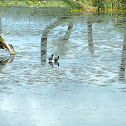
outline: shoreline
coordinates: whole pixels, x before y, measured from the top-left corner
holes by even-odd
[[[92,12],[97,13],[97,7],[90,6],[88,5],[84,5],[87,6],[88,9],[73,9],[68,7],[68,5],[61,1],[56,2],[58,1],[53,2],[55,1],[51,2],[37,1],[0,1],[0,7],[14,6],[18,7],[22,6],[21,7],[38,8],[43,7],[62,7],[68,9],[69,12],[74,13],[79,13]],[[108,12],[106,13],[115,12],[122,12],[126,10],[114,9],[113,11],[112,9],[108,9],[103,11],[101,9],[100,13],[104,13]]]

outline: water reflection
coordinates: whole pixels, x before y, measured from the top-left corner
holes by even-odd
[[[92,22],[87,22],[88,26],[88,47],[91,54],[94,54],[93,39],[92,32]]]
[[[54,67],[54,65],[59,67],[59,62],[58,61],[56,62],[49,62],[49,65],[52,67]]]
[[[6,64],[7,66],[7,63],[12,63],[14,59],[15,55],[10,55],[9,58],[3,57],[0,59],[0,71],[1,73],[3,66],[4,68]]]
[[[121,62],[119,76],[119,80],[124,81],[125,81],[125,73],[126,59],[126,33],[124,33],[123,47],[122,52]]]
[[[42,36],[41,41],[41,63],[43,64],[44,63],[45,64],[46,63],[46,59],[47,47],[47,32],[45,31]]]
[[[48,26],[43,30],[43,33],[41,39],[41,64],[45,63],[44,64],[46,63],[46,59],[47,55],[46,57],[47,53],[47,37],[49,32],[56,27],[66,22],[69,22],[67,31],[66,32],[66,33],[62,39],[62,41],[67,40],[69,39],[72,29],[73,25],[73,21],[70,21],[74,19],[73,18],[67,17],[63,17],[59,19]]]
[[[3,36],[6,40],[8,42],[14,45],[16,51],[15,60],[1,59],[0,72],[0,119],[1,125],[18,126],[18,125],[25,126],[23,125],[38,126],[44,125],[49,126],[62,126],[66,125],[73,126],[77,125],[82,126],[86,125],[90,126],[94,125],[99,126],[110,125],[115,126],[119,122],[121,126],[125,126],[126,106],[126,93],[118,91],[119,88],[124,89],[123,85],[125,76],[125,46],[126,40],[124,34],[124,40],[122,37],[125,29],[124,25],[120,28],[115,26],[116,22],[124,18],[113,17],[109,15],[93,16],[80,15],[73,18],[61,15],[62,16],[42,15],[41,9],[36,8],[32,9],[24,8],[8,9],[4,12],[1,18],[1,24],[4,32],[7,29],[12,29],[10,33]],[[55,53],[55,56],[60,56],[59,62],[46,63],[47,56]],[[123,42],[124,47],[122,53],[120,50]],[[118,78],[119,74],[123,81],[121,83]],[[121,66],[120,64],[120,55],[122,56]],[[119,71],[119,64],[120,65],[120,74]],[[26,122],[30,122],[30,124],[26,124]],[[112,125],[111,120],[114,120]],[[43,13],[47,12],[45,9]],[[7,63],[13,61],[11,64]]]
[[[59,62],[57,61],[53,63],[59,67]]]
[[[67,31],[66,32],[66,33],[62,39],[64,40],[68,40],[70,37],[72,30],[74,21],[73,20],[69,22]]]
[[[49,65],[53,67],[53,62],[49,62]]]

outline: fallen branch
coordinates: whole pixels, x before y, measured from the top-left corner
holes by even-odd
[[[0,35],[0,48],[1,48],[7,51],[8,50],[12,56],[13,54],[14,56],[15,52],[13,47],[10,43],[9,45]]]
[[[0,34],[0,36],[1,36],[6,33],[10,32],[10,30],[9,29],[5,31]]]

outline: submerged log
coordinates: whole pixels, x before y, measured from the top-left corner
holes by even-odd
[[[0,48],[6,50],[7,51],[8,50],[12,56],[13,54],[14,56],[15,52],[14,49],[12,45],[7,43],[0,35]]]

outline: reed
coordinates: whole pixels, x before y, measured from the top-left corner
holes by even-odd
[[[0,0],[0,6],[4,6],[5,4],[5,6],[10,5],[12,6],[13,4],[15,5],[22,6],[24,5],[36,7],[51,6],[67,7],[72,10],[89,11],[95,11],[97,10],[98,12],[103,11],[109,11],[122,10],[126,10],[126,0]]]
[[[92,1],[92,5],[98,8],[98,10],[107,11],[121,10],[125,10],[126,9],[126,5],[125,0],[90,0]]]
[[[80,5],[86,5],[89,6],[87,7],[92,6],[97,8],[97,11],[110,11],[121,10],[125,10],[126,9],[126,5],[125,0],[61,0],[63,1],[69,6],[74,9],[81,9],[87,6],[85,6],[84,7]],[[81,4],[77,4],[77,2],[79,3]]]

